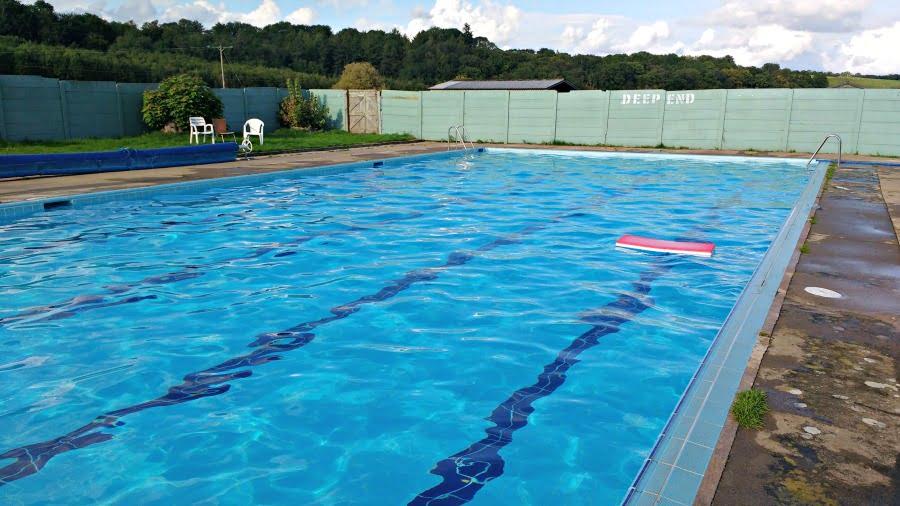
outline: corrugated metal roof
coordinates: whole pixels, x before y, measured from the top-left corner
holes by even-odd
[[[563,84],[566,89],[574,89],[574,87],[564,79],[549,79],[545,80],[520,80],[476,81],[448,81],[431,87],[430,90],[548,90]]]

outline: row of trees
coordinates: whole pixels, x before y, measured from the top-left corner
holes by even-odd
[[[772,63],[759,68],[738,66],[731,57],[655,55],[644,52],[604,56],[571,55],[550,50],[501,50],[484,37],[474,37],[467,25],[463,30],[431,28],[409,40],[399,32],[344,30],[334,33],[329,26],[294,25],[283,22],[260,28],[242,23],[217,24],[208,30],[197,21],[185,20],[169,23],[149,22],[140,27],[131,23],[111,22],[91,14],[59,14],[43,0],[27,5],[15,0],[0,0],[0,73],[34,74],[71,79],[98,79],[131,82],[158,81],[167,76],[187,71],[197,74],[211,85],[217,84],[217,51],[208,47],[221,44],[234,47],[226,51],[226,76],[232,86],[283,86],[287,78],[301,79],[305,88],[331,86],[348,63],[363,61],[373,64],[384,78],[385,86],[396,89],[423,89],[443,81],[457,78],[480,79],[534,79],[564,77],[581,89],[640,89],[644,88],[685,89],[793,87],[827,87],[824,73],[783,69]]]

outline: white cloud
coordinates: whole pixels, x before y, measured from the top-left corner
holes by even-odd
[[[868,0],[829,0],[795,1],[786,2],[782,0],[727,0],[718,8],[713,10],[707,18],[708,22],[719,25],[742,27],[752,27],[769,24],[777,24],[793,30],[820,32],[842,32],[858,29],[861,25],[863,13],[872,1]]]
[[[494,43],[503,44],[509,41],[518,35],[521,13],[519,9],[511,4],[500,4],[488,0],[484,0],[476,5],[460,0],[435,0],[434,6],[426,13],[420,10],[413,13],[413,19],[408,23],[405,33],[411,37],[418,33],[431,27],[452,28],[462,29],[463,25],[468,23],[474,35],[486,37]]]
[[[229,13],[224,9],[224,4],[214,5],[205,0],[195,0],[194,2],[183,4],[176,4],[168,7],[160,14],[160,21],[164,22],[177,21],[181,19],[188,19],[198,21],[204,25],[209,26],[218,22]]]
[[[53,0],[49,2],[53,5],[55,10],[61,12],[76,12],[80,13],[85,12],[91,12],[99,15],[99,12],[105,10],[107,7],[107,2],[104,0],[99,0],[92,2],[80,0]],[[34,0],[22,2],[24,3],[31,4],[35,3]]]
[[[865,74],[890,74],[900,72],[900,25],[900,20],[888,26],[864,31],[854,36],[847,42],[840,42],[834,54],[822,53],[825,69],[837,72],[846,71]]]
[[[235,13],[228,13],[227,16],[235,21],[239,21],[256,26],[261,27],[281,21],[281,11],[278,5],[272,0],[263,0],[260,6],[247,14]]]
[[[605,55],[612,53],[641,51],[692,55],[733,56],[737,64],[758,66],[771,61],[792,68],[806,68],[878,74],[900,72],[900,10],[890,0],[823,0],[787,3],[782,0],[720,0],[717,7],[702,12],[686,7],[684,18],[669,18],[655,22],[605,14],[602,6],[587,14],[530,11],[520,10],[518,0],[430,0],[426,7],[414,9],[407,21],[385,22],[391,0],[320,0],[293,4],[291,13],[283,13],[276,2],[288,5],[287,0],[248,0],[226,4],[224,0],[49,0],[59,12],[90,12],[111,20],[133,20],[138,24],[155,19],[165,22],[184,18],[198,20],[207,27],[219,22],[240,21],[260,26],[284,20],[297,24],[313,24],[320,16],[311,6],[322,6],[330,12],[352,12],[357,9],[366,16],[347,21],[360,30],[390,30],[396,28],[410,37],[433,26],[460,29],[467,22],[475,35],[486,37],[502,47],[536,48],[547,47],[573,53]],[[227,5],[240,5],[239,10],[229,10]],[[344,26],[337,24],[333,28],[337,31]]]
[[[318,17],[316,11],[311,8],[306,7],[302,7],[295,10],[286,16],[284,20],[294,24],[299,24],[308,25],[313,23]]]
[[[709,55],[719,57],[731,55],[739,65],[760,66],[765,63],[774,62],[782,62],[794,59],[802,53],[813,49],[813,33],[791,30],[779,25],[763,25],[750,30],[730,31],[725,38],[705,37],[706,33],[701,38],[695,46],[684,48],[684,54],[699,55]]]
[[[660,42],[669,38],[671,33],[668,23],[662,21],[658,21],[650,25],[643,25],[638,27],[632,34],[627,42],[622,44],[616,45],[616,49],[629,53],[640,51],[648,51]]]
[[[369,0],[319,0],[317,3],[325,7],[330,7],[337,11],[346,11],[354,8],[363,7],[369,5]]]
[[[607,32],[610,26],[610,20],[606,19],[598,19],[592,26],[590,31],[581,43],[577,47],[579,48],[579,52],[594,52],[599,50],[605,46],[609,38]]]
[[[560,37],[561,42],[567,47],[574,47],[584,39],[584,28],[569,25],[566,25]]]
[[[385,32],[389,32],[396,29],[402,32],[405,28],[396,24],[389,24],[371,21],[367,18],[358,18],[354,24],[354,28],[360,31],[365,31],[380,30]]]
[[[272,0],[262,0],[258,7],[249,12],[237,12],[227,10],[224,3],[213,4],[206,0],[195,0],[189,3],[180,3],[169,5],[160,16],[160,21],[176,21],[182,19],[190,19],[199,21],[206,26],[210,26],[216,23],[241,22],[260,27],[286,20],[293,23],[302,24],[310,24],[316,19],[317,15],[315,11],[310,8],[300,8],[283,17],[279,6]]]
[[[131,20],[138,24],[158,18],[157,17],[158,13],[157,9],[152,0],[125,0],[116,10],[112,17],[118,21]]]

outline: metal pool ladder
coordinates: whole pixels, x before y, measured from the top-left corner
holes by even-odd
[[[451,132],[455,132],[456,145],[461,147],[464,151],[464,155],[468,155],[468,150],[472,148],[473,152],[475,147],[471,141],[467,141],[467,132],[465,126],[461,125],[456,126],[451,126],[448,128],[447,145],[447,151],[451,151]]]
[[[815,151],[808,161],[806,165],[806,169],[808,170],[811,164],[819,152],[828,140],[830,138],[836,138],[839,144],[838,157],[838,162],[837,167],[839,168],[841,163],[842,153],[842,141],[840,136],[836,134],[828,134],[819,146]]]

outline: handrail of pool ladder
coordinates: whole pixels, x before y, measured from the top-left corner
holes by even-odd
[[[466,136],[467,132],[464,125],[459,125],[457,126],[451,126],[448,128],[447,145],[447,151],[451,151],[451,131],[455,132],[456,144],[461,145],[465,155],[468,154],[469,147],[466,143]],[[471,148],[474,152],[475,145],[471,141],[468,142]]]
[[[842,153],[842,140],[840,136],[836,134],[828,134],[810,158],[806,165],[806,169],[809,170],[810,165],[813,161],[816,156],[828,140],[828,139],[833,137],[837,139],[839,144],[838,155],[838,162],[837,167],[839,168],[841,163]]]

